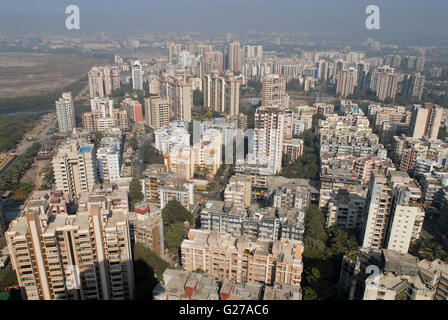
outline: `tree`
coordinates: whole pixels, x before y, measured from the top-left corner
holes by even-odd
[[[131,182],[129,186],[129,194],[130,210],[133,210],[135,204],[143,200],[144,196],[141,190],[140,178],[134,178]]]
[[[41,190],[45,190],[52,189],[53,186],[55,182],[54,171],[52,166],[49,171],[50,172],[47,172],[43,179],[43,181],[40,187]]]
[[[179,250],[181,243],[185,238],[187,231],[183,223],[187,221],[192,226],[194,221],[193,216],[188,210],[183,207],[181,203],[176,200],[171,200],[162,210],[162,218],[164,226],[164,230],[165,244],[166,248],[171,252],[177,254]]]
[[[131,146],[134,151],[138,150],[139,147],[138,142],[136,137],[135,136],[133,137],[129,140],[130,147]]]
[[[164,162],[163,155],[154,147],[149,143],[145,143],[142,148],[143,154],[143,161],[147,164],[163,164]]]
[[[284,166],[282,170],[281,175],[288,178],[297,178],[314,179],[318,179],[319,172],[319,168],[318,163],[320,152],[320,137],[311,130],[305,130],[300,136],[304,141],[304,147],[302,156],[292,163],[287,162],[287,158],[282,158]]]
[[[15,271],[10,268],[2,268],[4,269],[0,269],[0,292],[4,292],[6,288],[10,286],[14,286],[18,285],[17,277]]]
[[[96,133],[95,131],[95,135],[93,140],[94,142],[95,148],[98,149],[100,145],[101,141],[103,137],[103,134],[102,133],[97,131]]]
[[[198,106],[203,106],[203,95],[201,90],[197,89],[193,91],[193,105]]]
[[[309,300],[318,298],[323,300],[335,298],[337,294],[335,288],[338,281],[339,272],[342,259],[342,256],[352,253],[357,250],[356,238],[352,235],[341,229],[337,228],[332,228],[325,232],[325,218],[323,214],[316,205],[312,204],[307,209],[305,213],[305,223],[304,244],[303,261],[304,265],[303,282],[303,287],[305,288],[304,299]]]
[[[317,300],[318,298],[317,292],[313,289],[309,287],[306,287],[304,291],[303,298],[303,300]]]
[[[176,200],[171,200],[173,201],[169,201],[167,205],[162,209],[162,216],[163,222],[165,226],[169,226],[172,225],[177,222],[183,222],[187,221],[191,223],[193,223],[193,217],[191,213],[178,201]]]

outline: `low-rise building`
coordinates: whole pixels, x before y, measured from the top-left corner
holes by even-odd
[[[192,271],[200,269],[220,280],[228,279],[240,283],[244,282],[253,283],[264,283],[270,285],[278,283],[300,286],[301,276],[303,269],[302,259],[303,245],[301,241],[289,240],[267,240],[259,239],[252,241],[246,236],[234,237],[228,234],[211,231],[191,229],[188,235],[188,240],[184,240],[181,245],[181,261],[185,270]]]

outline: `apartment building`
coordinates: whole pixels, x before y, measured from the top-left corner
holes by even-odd
[[[158,284],[153,290],[153,300],[219,300],[219,285],[215,278],[209,275],[178,270],[167,269],[163,274],[163,284]]]
[[[285,179],[277,182],[273,180],[281,180],[269,178],[267,183],[267,187],[272,190],[273,198],[273,207],[278,208],[294,208],[299,210],[304,209],[309,205],[311,198],[311,187],[304,181],[296,179]]]
[[[134,90],[143,90],[143,71],[141,63],[137,60],[132,63],[132,85]]]
[[[137,123],[143,121],[142,108],[141,103],[138,101],[134,100],[131,98],[125,98],[120,104],[120,110],[124,110],[127,112],[129,120],[133,123]]]
[[[233,203],[218,201],[207,201],[201,212],[201,229],[228,233],[236,237],[243,235],[248,236],[252,241],[259,238],[272,240],[281,239],[302,240],[304,232],[304,210],[299,210],[291,208],[278,208],[268,207],[261,209],[254,204],[246,208]]]
[[[164,154],[169,154],[172,148],[176,145],[181,147],[185,147],[190,146],[190,135],[188,131],[188,122],[174,121],[167,126],[154,131],[155,141],[155,148],[160,151]]]
[[[366,200],[363,194],[351,193],[344,189],[340,189],[336,192],[331,193],[331,198],[328,203],[328,207],[326,219],[326,228],[336,226],[344,230],[355,230],[362,227],[364,206]]]
[[[383,248],[395,250],[403,253],[407,253],[411,242],[419,238],[422,229],[425,213],[422,208],[421,197],[421,191],[418,185],[404,171],[391,171],[388,173],[382,170],[374,170],[366,199],[364,214],[363,239],[362,247],[379,249]]]
[[[145,109],[145,123],[149,126],[155,128],[159,128],[164,127],[169,125],[170,120],[170,116],[169,101],[167,100],[163,100],[158,96],[153,97],[144,99]]]
[[[336,94],[338,94],[342,97],[344,98],[350,95],[353,95],[355,85],[357,77],[357,71],[353,68],[351,68],[347,70],[342,70],[338,72],[337,77],[336,90]]]
[[[271,175],[274,175],[281,171],[282,162],[283,146],[284,118],[284,113],[276,107],[263,107],[257,108],[255,113],[254,124],[254,133],[253,150],[249,152],[248,159],[249,163],[266,164]],[[254,157],[253,159],[249,158],[252,156]]]
[[[169,101],[170,107],[170,116],[178,120],[190,122],[191,120],[191,111],[193,103],[193,91],[191,85],[191,83],[187,82],[185,72],[182,71],[178,72],[177,71],[175,76],[171,76],[165,73],[162,74],[160,78],[160,87],[159,91],[161,99]]]
[[[224,194],[224,200],[227,202],[234,203],[240,205],[244,207],[249,207],[251,200],[251,179],[248,177],[244,177],[232,176],[229,181],[225,189]]]
[[[238,283],[264,283],[270,285],[277,283],[282,283],[296,286],[300,286],[301,276],[303,269],[302,258],[303,247],[302,242],[290,240],[262,240],[250,241],[246,235],[236,238],[228,234],[208,231],[191,229],[188,235],[188,240],[184,240],[181,245],[182,265],[186,271],[192,271],[200,269],[220,280],[232,280]]]
[[[173,185],[179,184],[177,177],[177,175],[167,171],[166,167],[163,165],[155,165],[153,164],[147,169],[143,172],[144,177],[141,181],[142,187],[142,191],[145,200],[151,203],[160,203],[160,194],[159,187],[166,185]]]
[[[210,275],[198,273],[167,269],[163,275],[163,284],[159,284],[154,288],[153,293],[154,300],[230,300],[301,300],[302,295],[302,291],[299,286],[295,286],[277,283],[272,286],[264,285],[260,283],[236,283],[235,281],[226,279],[222,281],[218,281]]]
[[[139,243],[143,245],[143,247],[148,248],[161,257],[163,257],[165,253],[164,240],[163,224],[161,210],[158,206],[158,204],[143,201],[134,205],[134,212],[129,212],[130,236],[133,243]]]
[[[414,105],[412,111],[409,128],[408,136],[412,138],[419,139],[425,137],[431,140],[437,139],[443,113],[443,108],[439,106],[427,103],[423,105]]]
[[[221,77],[217,71],[204,76],[202,83],[202,90],[204,101],[204,107],[211,110],[221,113],[225,113],[231,116],[237,116],[239,113],[239,99],[240,81],[237,80],[233,73],[228,71]]]
[[[244,53],[243,49],[240,47],[240,43],[238,42],[233,42],[228,45],[228,69],[233,72],[241,72],[242,65],[243,61]]]
[[[69,139],[66,143],[60,146],[52,161],[54,173],[56,190],[60,190],[67,193],[71,200],[79,197],[82,192],[91,191],[94,184],[98,183],[98,174],[95,147],[93,144],[84,143],[81,139]]]
[[[191,148],[194,172],[205,176],[212,179],[220,167],[222,163],[222,153],[223,137],[220,131],[215,129],[208,129],[202,136],[199,142],[193,144],[192,148]]]
[[[443,169],[448,168],[448,144],[440,140],[432,140],[412,138],[403,136],[393,136],[393,153],[395,154],[397,166],[398,169],[412,173],[415,170],[417,161],[427,159],[438,163]]]
[[[284,139],[283,144],[283,154],[286,154],[293,162],[297,160],[303,153],[304,143],[303,139]]]
[[[64,299],[87,300],[117,300],[132,299],[134,294],[134,282],[131,247],[127,217],[127,209],[111,209],[104,199],[95,199],[87,208],[81,206],[75,215],[69,215],[65,213],[54,214],[37,210],[31,206],[25,207],[22,213],[11,223],[6,235],[12,265],[17,275],[23,299],[32,300],[55,300]]]
[[[121,142],[117,139],[110,137],[105,137],[101,140],[101,144],[96,153],[99,179],[103,182],[108,183],[112,182],[116,182],[120,179],[121,157]]]
[[[64,92],[59,100],[55,101],[56,109],[56,116],[58,124],[59,132],[67,134],[72,132],[75,127],[75,118],[74,111],[73,100],[71,92]]]
[[[272,106],[289,107],[289,97],[286,93],[286,77],[275,74],[268,74],[262,78],[262,106]]]
[[[348,300],[432,300],[434,296],[435,290],[420,272],[418,258],[406,253],[402,253],[392,250],[388,250],[368,249],[362,248],[352,257],[344,256],[340,275],[339,286],[340,291],[348,294]],[[378,278],[373,280],[369,277],[372,271],[367,272],[367,267],[372,265],[377,266],[379,270]]]
[[[420,274],[423,280],[428,283],[431,287],[435,289],[433,300],[448,300],[448,265],[439,259],[437,259],[431,262],[426,260],[421,260],[419,263],[419,268]]]
[[[177,145],[175,145],[172,149],[169,154],[164,154],[164,163],[168,171],[173,173],[177,175],[178,179],[186,181],[193,179],[194,173],[194,165],[192,152],[192,148],[188,146],[184,147]]]
[[[129,123],[129,119],[127,111],[123,110],[116,109],[112,109],[111,116],[109,117],[103,117],[101,113],[97,111],[86,112],[82,114],[82,124],[83,128],[91,132],[103,132],[111,128],[118,127],[123,131],[127,131],[130,127]]]
[[[113,90],[120,88],[120,81],[119,66],[102,66],[100,67],[92,67],[88,74],[89,89],[90,97],[93,98],[98,97],[102,98],[110,95]]]
[[[185,185],[170,186],[166,185],[159,187],[160,201],[160,208],[163,209],[167,205],[169,201],[176,200],[180,202],[187,210],[193,209],[194,201],[194,184],[183,184]]]

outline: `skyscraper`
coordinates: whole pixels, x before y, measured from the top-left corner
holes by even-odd
[[[60,99],[55,102],[56,108],[56,114],[58,122],[59,131],[62,133],[68,133],[72,132],[75,127],[75,119],[73,101],[71,92],[66,92],[62,94]]]
[[[132,67],[132,73],[133,89],[136,90],[143,90],[143,72],[142,67],[139,61],[137,60],[133,62]]]

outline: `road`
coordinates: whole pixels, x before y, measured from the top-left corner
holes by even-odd
[[[146,168],[146,165],[143,160],[144,158],[142,147],[145,143],[150,143],[152,139],[150,134],[144,134],[136,137],[138,142],[139,148],[136,153],[136,160],[134,163],[134,177],[138,177],[142,176]]]

